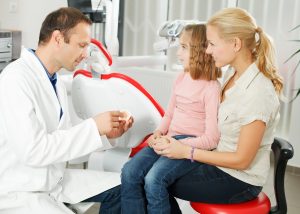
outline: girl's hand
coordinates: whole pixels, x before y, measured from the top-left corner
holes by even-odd
[[[162,135],[162,134],[159,130],[155,130],[157,131],[154,131],[152,135],[148,138],[147,142],[150,148],[151,146],[151,149],[156,142],[158,138],[159,139]]]
[[[183,144],[179,141],[174,139],[175,138],[168,137],[164,137],[169,140],[167,141],[161,141],[160,143],[156,143],[153,147],[154,151],[158,154],[169,158],[172,159],[178,159],[189,158],[190,154],[191,147],[187,145]]]

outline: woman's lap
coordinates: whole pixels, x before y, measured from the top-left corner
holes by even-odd
[[[175,181],[175,183],[170,186],[169,189],[170,194],[178,198],[185,200],[192,201],[196,201],[210,203],[238,203],[250,200],[254,198],[258,195],[262,188],[248,184],[237,179],[224,172],[218,168],[207,164],[203,164],[199,163],[198,167]]]

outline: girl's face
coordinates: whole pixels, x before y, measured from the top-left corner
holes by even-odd
[[[211,55],[214,59],[216,67],[222,67],[226,65],[231,64],[232,65],[236,55],[236,51],[235,53],[234,48],[235,46],[234,41],[228,41],[223,39],[219,37],[217,28],[209,25],[208,24],[206,33],[208,42],[208,46],[206,50],[206,53]]]
[[[177,55],[178,59],[182,64],[185,70],[189,68],[190,54],[190,48],[191,32],[189,32],[183,31],[179,39],[180,45],[177,51]]]

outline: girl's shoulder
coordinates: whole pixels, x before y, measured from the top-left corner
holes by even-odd
[[[209,80],[211,81],[206,81],[207,83],[207,87],[212,89],[219,90],[217,91],[221,90],[221,85],[219,81],[217,80]]]
[[[175,79],[175,84],[178,84],[180,81],[181,83],[181,81],[184,77],[186,73],[187,72],[182,71],[181,73],[180,71]]]

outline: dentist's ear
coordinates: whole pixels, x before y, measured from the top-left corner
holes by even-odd
[[[60,31],[59,30],[55,30],[54,32],[53,30],[52,37],[52,38],[55,42],[55,44],[59,45],[61,42],[63,38],[63,37]]]

